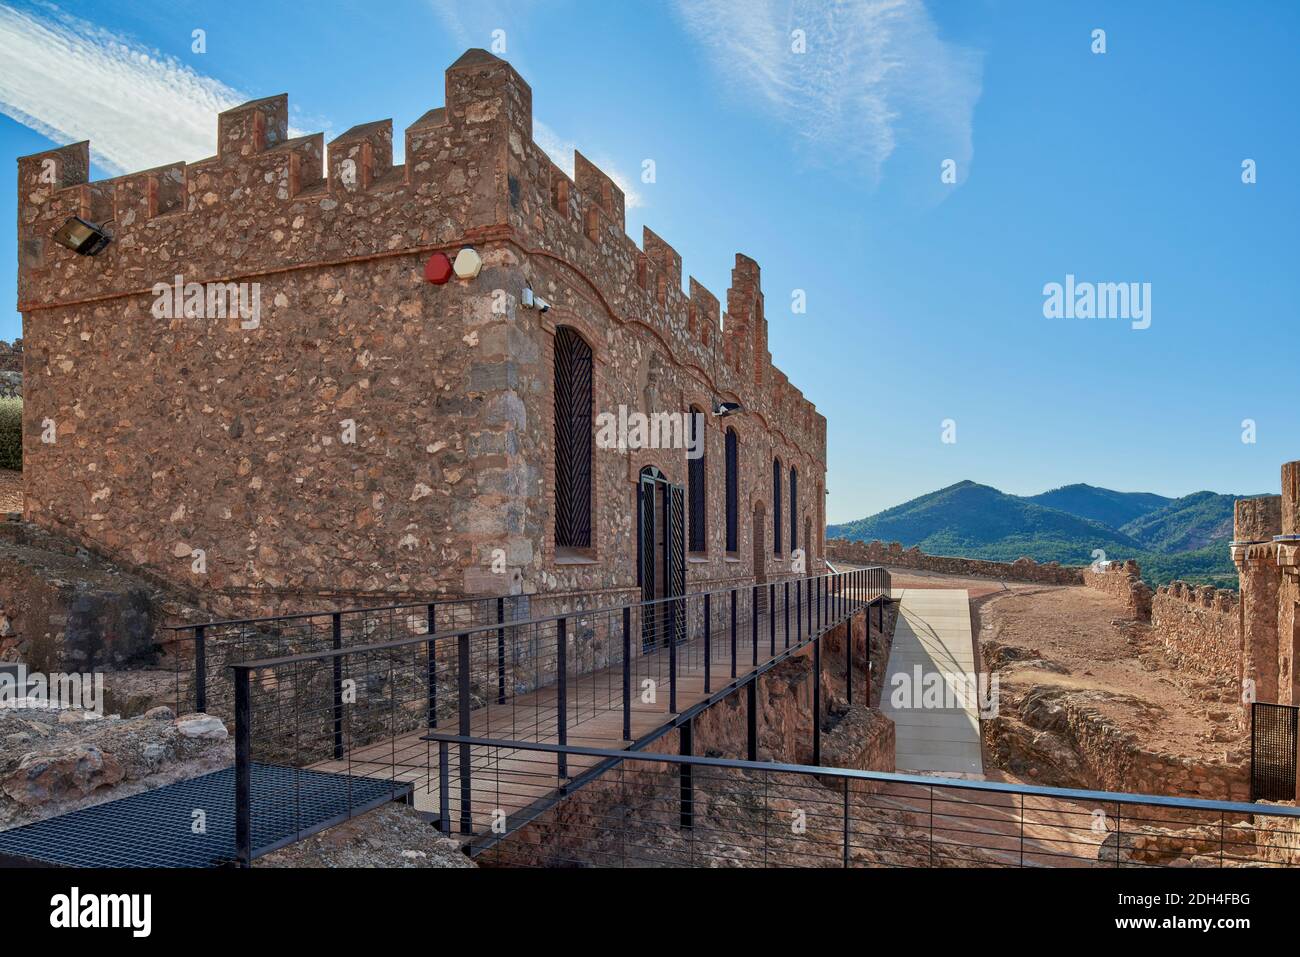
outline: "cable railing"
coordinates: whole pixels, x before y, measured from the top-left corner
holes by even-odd
[[[531,609],[530,596],[514,595],[473,598],[460,598],[205,622],[171,627],[175,675],[176,711],[202,711],[229,717],[234,713],[230,666],[236,662],[372,644],[473,625],[500,624],[529,618]]]
[[[436,763],[444,777],[438,826],[448,834],[456,832],[458,812],[467,806],[484,809],[508,838],[470,844],[480,864],[521,867],[1055,867],[1150,868],[1170,866],[1293,867],[1300,863],[1300,808],[1019,785],[882,772],[482,738],[431,732],[427,740],[445,756]],[[557,766],[600,765],[600,777],[576,792]],[[448,753],[467,745],[481,755],[467,781]],[[508,817],[525,797],[533,802],[523,821],[511,822]],[[690,751],[689,732],[680,750]]]
[[[589,746],[628,746],[655,734],[679,716],[736,690],[747,679],[812,643],[814,656],[820,654],[819,636],[863,608],[882,604],[891,587],[886,569],[874,568],[662,598],[644,602],[516,620],[503,619],[376,642],[333,642],[326,648],[233,663],[237,800],[241,860],[256,856],[258,817],[283,821],[304,809],[294,831],[308,833],[322,816],[312,810],[316,788],[339,794],[337,776],[383,780],[423,810],[438,812],[441,780],[450,770],[424,736],[433,731],[454,731],[457,735]],[[467,785],[483,754],[461,742],[448,758]],[[591,770],[581,762],[570,769],[561,753],[557,772],[567,777]],[[301,770],[301,775],[265,774],[267,768]],[[468,828],[492,825],[466,819]],[[818,687],[813,702],[820,711]]]

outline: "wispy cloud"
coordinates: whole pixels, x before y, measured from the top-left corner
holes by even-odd
[[[251,98],[179,62],[89,22],[67,15],[51,5],[22,10],[0,5],[0,94],[0,112],[59,142],[91,139],[94,161],[114,172],[138,170],[177,160],[193,161],[216,152],[216,113]]]
[[[573,141],[562,138],[544,123],[534,120],[533,138],[536,143],[571,179],[574,175],[574,149],[578,149],[610,177],[623,192],[625,199],[625,209],[641,208],[644,204],[642,195],[633,188],[631,181],[619,170],[605,158],[593,153],[590,149],[577,146]]]
[[[957,159],[960,179],[972,154],[972,113],[981,91],[981,54],[944,41],[921,0],[678,0],[677,10],[690,35],[708,51],[720,75],[738,94],[771,111],[797,133],[811,159],[830,165],[847,162],[877,177],[902,140],[912,139],[941,158]],[[793,52],[796,29],[806,36],[806,53]]]

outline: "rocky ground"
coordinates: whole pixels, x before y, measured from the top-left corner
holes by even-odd
[[[1028,586],[975,598],[972,603],[978,616],[979,642],[984,665],[999,675],[1001,691],[1013,705],[1036,693],[1039,702],[1068,697],[1095,711],[1120,732],[1140,736],[1144,748],[1178,757],[1214,760],[1243,743],[1233,724],[1231,676],[1217,682],[1180,672],[1167,663],[1161,646],[1149,637],[1149,628],[1125,618],[1120,601],[1087,588]]]
[[[87,712],[21,708],[0,708],[0,828],[9,828],[219,769],[233,762],[233,749],[226,729],[219,719],[201,714],[175,716],[170,708],[160,707],[138,717],[95,716]]]
[[[1087,587],[1032,584],[965,578],[908,569],[892,569],[894,588],[966,588],[970,596],[980,670],[998,675],[1000,704],[998,717],[982,722],[987,778],[1055,786],[1116,789],[1219,798],[1238,798],[1244,785],[1247,742],[1238,723],[1232,676],[1213,681],[1178,669],[1150,633],[1150,626],[1133,620],[1119,600]]]
[[[411,807],[394,802],[257,859],[254,866],[282,868],[473,868],[477,866],[461,851],[457,842],[443,836]]]

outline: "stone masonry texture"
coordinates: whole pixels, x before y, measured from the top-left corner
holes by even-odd
[[[798,546],[809,549],[808,574],[820,571],[827,422],[771,362],[758,264],[737,254],[725,304],[692,278],[685,293],[680,256],[648,229],[639,248],[624,232],[623,195],[613,181],[578,153],[572,180],[532,140],[531,89],[508,62],[472,49],[446,71],[445,101],[406,129],[403,163],[393,164],[391,120],[358,125],[326,144],[321,134],[289,138],[287,96],[271,96],[220,114],[217,156],[89,183],[90,143],[78,143],[19,159],[19,305],[24,316],[24,518],[77,539],[118,561],[199,591],[214,611],[273,612],[343,602],[431,595],[592,592],[607,602],[636,597],[635,481],[643,465],[655,465],[675,484],[687,483],[684,449],[592,450],[592,548],[575,559],[555,548],[553,343],[558,326],[575,328],[594,351],[594,417],[602,412],[711,410],[715,400],[740,402],[744,411],[706,425],[707,548],[688,562],[687,589],[791,575],[787,483],[782,554],[772,553],[772,460],[799,471]],[[50,235],[70,214],[112,225],[113,242],[96,257],[80,257],[52,242]],[[725,552],[723,425],[739,433],[739,548]],[[428,258],[472,245],[485,264],[477,278],[433,285],[423,279]],[[203,283],[204,318],[168,310],[168,292]],[[213,288],[256,294],[257,316],[212,305]],[[521,306],[525,287],[552,304],[547,313]],[[755,520],[765,544],[760,567],[754,561]]]

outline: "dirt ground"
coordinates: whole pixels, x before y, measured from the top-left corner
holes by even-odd
[[[1166,661],[1160,644],[1149,636],[1149,627],[1129,620],[1120,600],[1084,587],[1014,583],[952,576],[913,569],[890,568],[893,588],[967,588],[981,670],[997,673],[1003,694],[1014,702],[1036,688],[1053,688],[1088,693],[1088,704],[1119,728],[1134,733],[1149,749],[1181,757],[1218,758],[1240,745],[1241,735],[1231,730],[1233,692],[1230,676],[1220,683],[1177,671]],[[992,777],[1011,778],[989,767]]]
[[[21,471],[5,469],[0,469],[0,515],[10,512],[21,512],[23,500]]]
[[[1240,739],[1230,728],[1232,688],[1196,676],[1179,673],[1167,662],[1160,644],[1149,636],[1149,627],[1127,620],[1120,600],[1083,587],[1028,586],[1011,591],[972,598],[979,643],[987,668],[998,673],[1003,692],[1015,699],[1036,688],[1053,688],[1088,693],[1088,704],[1121,730],[1135,734],[1147,749],[1180,757],[1219,758]]]

